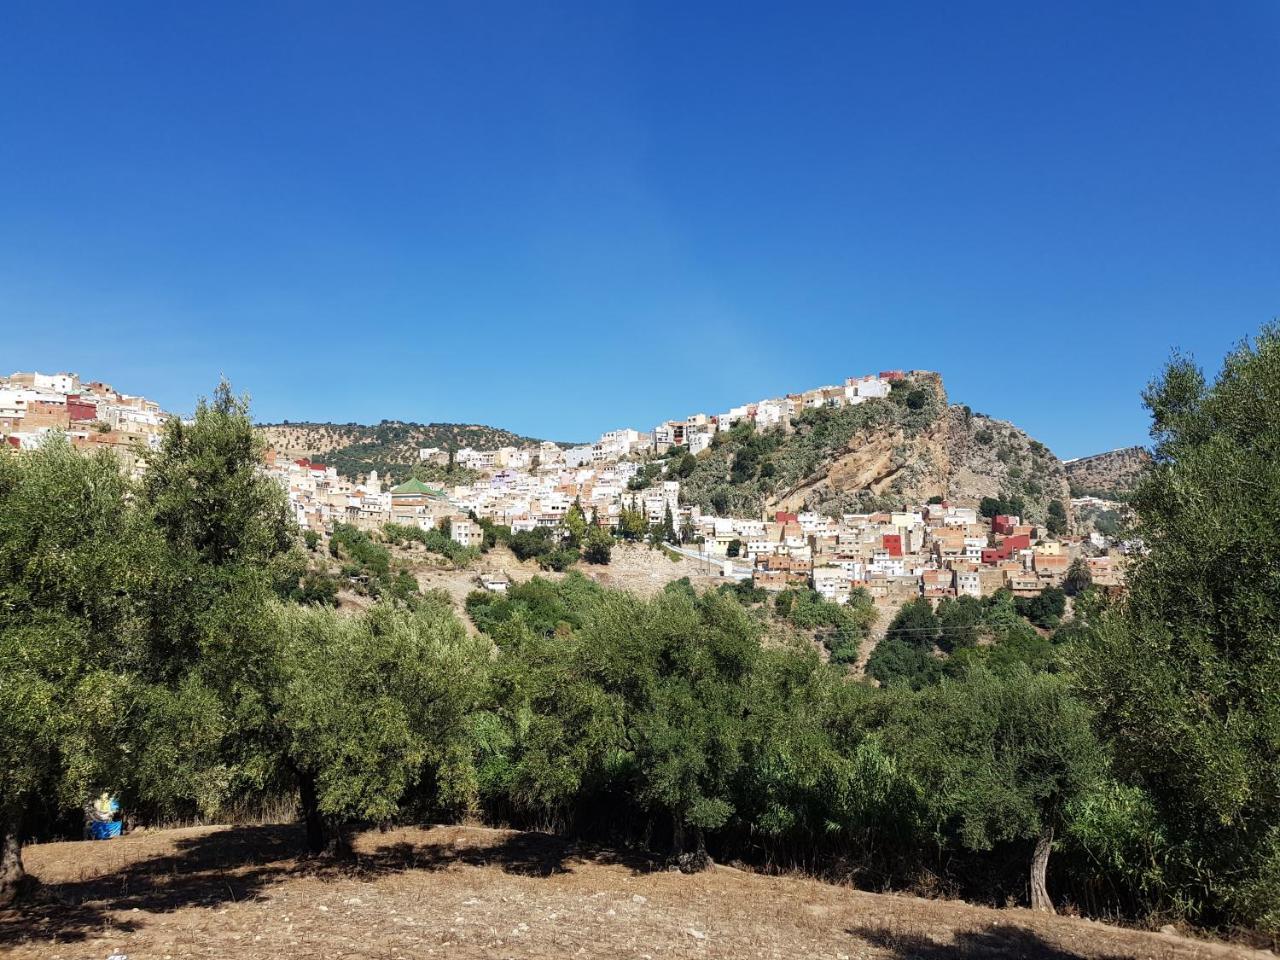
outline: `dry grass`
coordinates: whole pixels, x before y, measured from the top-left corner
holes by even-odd
[[[1252,955],[1246,950],[1016,910],[998,911],[962,903],[870,894],[799,878],[771,877],[720,867],[696,876],[651,871],[648,862],[606,850],[580,848],[550,835],[460,827],[369,832],[358,838],[356,864],[336,866],[295,858],[302,837],[295,826],[260,826],[149,832],[101,843],[52,843],[27,849],[28,868],[44,884],[39,898],[22,912],[0,913],[0,952],[18,960],[101,960],[116,951],[138,960],[210,957],[256,960],[280,958],[514,957],[885,958],[1068,958],[1184,960]]]

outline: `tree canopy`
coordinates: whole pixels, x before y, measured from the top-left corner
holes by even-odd
[[[1114,745],[1123,777],[1149,795],[1174,840],[1169,875],[1192,910],[1216,922],[1232,916],[1269,929],[1280,928],[1280,655],[1280,330],[1272,325],[1231,353],[1212,385],[1189,359],[1176,356],[1143,395],[1152,416],[1154,462],[1138,484],[1131,503],[1148,553],[1138,558],[1129,575],[1127,599],[1105,618],[1078,660],[1082,687],[1098,711],[1100,731]]]

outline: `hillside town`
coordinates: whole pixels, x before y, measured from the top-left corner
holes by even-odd
[[[374,473],[353,480],[310,458],[287,458],[268,448],[263,468],[286,489],[290,509],[299,527],[325,536],[340,522],[373,531],[391,523],[427,529],[442,527],[462,546],[479,546],[483,539],[481,521],[509,528],[512,533],[547,528],[556,532],[575,503],[590,522],[610,532],[619,528],[627,514],[640,517],[647,529],[664,531],[669,550],[703,563],[707,573],[772,591],[807,585],[832,602],[843,603],[860,587],[874,598],[985,596],[1003,588],[1027,596],[1061,583],[1073,559],[1084,556],[1095,585],[1119,588],[1129,542],[1113,542],[1095,532],[1088,537],[1055,537],[1014,515],[981,516],[976,506],[940,502],[905,506],[899,511],[828,516],[812,512],[778,512],[754,517],[715,516],[682,501],[680,481],[663,467],[672,454],[697,454],[711,446],[716,435],[745,420],[761,428],[784,428],[802,410],[882,401],[906,373],[884,371],[798,393],[755,401],[712,416],[701,413],[660,423],[647,432],[626,428],[605,432],[593,443],[566,448],[553,443],[495,449],[419,450],[420,463],[440,468],[455,463],[479,478],[443,487],[413,479],[391,486]],[[69,373],[14,373],[0,381],[0,436],[9,447],[30,448],[54,431],[64,433],[78,449],[112,449],[141,471],[147,450],[157,447],[167,416],[157,403]]]
[[[430,527],[450,519],[455,538],[470,537],[466,519],[474,515],[511,528],[512,532],[560,525],[570,506],[577,501],[597,525],[613,529],[626,509],[641,512],[649,524],[663,524],[668,514],[681,539],[697,538],[711,552],[716,544],[715,517],[703,517],[697,507],[681,506],[678,480],[664,479],[646,489],[635,489],[644,462],[680,450],[696,455],[710,447],[715,436],[746,420],[760,429],[789,426],[796,413],[817,407],[854,405],[888,396],[894,382],[906,378],[902,371],[886,371],[877,375],[847,378],[843,386],[828,386],[735,407],[718,415],[697,413],[679,420],[665,420],[646,433],[626,427],[605,432],[593,443],[564,448],[549,442],[523,448],[503,447],[495,450],[423,448],[419,452],[420,463],[441,468],[452,463],[482,475],[480,480],[439,490],[414,479],[385,491],[375,470],[360,483],[338,475],[335,469],[305,458],[281,463],[273,450],[268,452],[268,467],[287,488],[300,526],[323,532],[339,521],[373,529],[388,521]]]
[[[769,591],[809,585],[830,602],[845,603],[854,588],[864,588],[875,598],[985,596],[1005,588],[1025,597],[1061,583],[1074,557],[1084,556],[1095,586],[1120,587],[1124,560],[1122,550],[1074,537],[1054,538],[1016,516],[981,517],[976,508],[945,503],[918,505],[901,511],[828,517],[813,513],[778,512],[767,518],[717,517],[680,503],[680,481],[664,479],[645,491],[628,490],[628,482],[640,469],[635,461],[596,467],[541,466],[535,471],[501,467],[476,483],[438,489],[415,479],[386,489],[376,476],[355,484],[322,464],[301,460],[272,464],[269,468],[285,485],[301,527],[326,533],[338,521],[374,531],[389,522],[428,529],[447,524],[452,538],[463,546],[478,546],[483,536],[478,519],[509,527],[513,533],[543,527],[559,529],[569,509],[577,502],[592,523],[611,530],[619,526],[623,511],[638,511],[652,529],[670,521],[678,538],[672,549],[705,564],[717,576],[742,580]]]
[[[1125,548],[1094,533],[1089,538],[1059,537],[1011,515],[981,516],[976,507],[943,502],[906,506],[901,511],[827,516],[811,512],[780,512],[758,517],[721,517],[682,502],[680,481],[663,473],[645,485],[645,466],[674,452],[697,454],[711,446],[715,435],[746,419],[761,428],[786,427],[800,410],[883,400],[906,373],[886,370],[876,375],[848,378],[842,387],[830,386],[735,407],[720,415],[697,414],[660,423],[648,432],[622,428],[604,433],[595,443],[564,449],[552,443],[487,450],[464,448],[452,452],[453,462],[481,475],[479,479],[442,488],[414,479],[389,487],[374,473],[359,482],[342,477],[333,468],[306,458],[287,460],[268,453],[268,469],[286,486],[299,526],[324,534],[338,521],[374,531],[388,522],[424,528],[447,527],[453,539],[466,547],[482,542],[481,520],[520,532],[539,528],[560,529],[569,510],[577,504],[591,522],[607,530],[617,529],[628,512],[640,515],[649,529],[668,529],[669,549],[702,563],[714,576],[749,581],[767,592],[807,585],[832,602],[845,603],[857,587],[888,601],[925,597],[986,596],[1004,588],[1024,597],[1061,584],[1073,559],[1084,556],[1095,585],[1117,589],[1122,581]],[[429,447],[420,451],[420,460],[438,468],[449,464],[451,452]]]
[[[5,445],[16,448],[29,448],[39,445],[48,434],[55,431],[65,434],[73,445],[81,450],[110,449],[132,465],[136,462],[137,452],[157,448],[167,416],[155,402],[139,396],[120,393],[108,384],[98,381],[83,382],[76,373],[43,374],[36,372],[17,372],[0,379],[0,437]]]

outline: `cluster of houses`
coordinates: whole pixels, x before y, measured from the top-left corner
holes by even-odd
[[[22,449],[38,446],[53,431],[64,433],[78,449],[110,448],[132,463],[134,450],[157,448],[167,417],[158,404],[143,397],[123,394],[101,381],[82,382],[76,373],[43,374],[36,372],[16,372],[0,379],[0,442]]]
[[[1079,538],[1051,538],[1045,531],[1014,516],[980,517],[974,508],[938,502],[893,512],[829,516],[807,512],[778,512],[766,519],[713,516],[680,501],[680,483],[664,479],[641,491],[627,488],[639,465],[629,461],[596,467],[557,467],[531,472],[502,467],[477,481],[440,490],[414,479],[385,490],[375,473],[361,484],[341,477],[332,468],[302,460],[278,463],[269,455],[268,470],[285,484],[299,526],[326,532],[338,521],[373,530],[389,522],[429,529],[447,524],[453,539],[466,546],[479,546],[483,533],[473,516],[508,526],[514,531],[561,527],[570,508],[577,503],[589,521],[612,530],[625,510],[639,511],[649,526],[670,524],[692,555],[705,558],[717,575],[750,579],[755,586],[770,591],[806,585],[837,604],[847,602],[853,589],[863,588],[874,598],[985,596],[1005,587],[1024,597],[1061,584],[1073,559],[1083,555],[1096,585],[1120,587],[1124,560],[1122,553],[1098,555]]]
[[[562,447],[552,442],[546,441],[537,445],[526,447],[507,446],[496,449],[485,450],[468,447],[458,449],[454,455],[454,462],[459,466],[478,472],[488,472],[505,469],[525,471],[535,470],[543,464],[553,464],[562,462]],[[449,462],[449,452],[443,448],[430,447],[419,450],[419,462],[445,467]]]
[[[291,510],[300,527],[321,532],[331,531],[335,522],[348,523],[364,529],[376,529],[389,522],[428,529],[449,523],[452,537],[467,546],[478,544],[482,534],[472,516],[510,527],[513,532],[561,526],[570,507],[577,502],[592,521],[610,528],[617,525],[624,509],[641,511],[649,523],[663,523],[669,511],[678,529],[699,511],[680,506],[678,481],[659,481],[655,486],[639,491],[628,490],[628,483],[641,467],[633,461],[600,467],[541,466],[535,471],[506,467],[493,469],[478,480],[441,489],[414,479],[388,488],[374,471],[364,481],[353,481],[339,475],[334,468],[305,459],[285,460],[268,450],[266,469],[287,491]]]
[[[689,554],[707,559],[709,569],[771,591],[808,585],[833,602],[846,602],[854,589],[863,588],[876,598],[983,596],[1004,588],[1024,596],[1061,584],[1073,558],[1084,556],[1097,585],[1119,586],[1124,555],[1103,553],[1106,544],[1054,537],[1015,516],[980,517],[973,507],[941,503],[888,512],[829,517],[815,513],[778,512],[767,518],[719,517],[680,502],[680,481],[661,477],[640,491],[630,488],[645,459],[680,445],[696,453],[710,445],[713,435],[747,419],[760,427],[785,426],[801,410],[855,404],[886,397],[903,372],[886,370],[876,375],[850,378],[843,384],[750,403],[713,417],[702,414],[660,424],[648,433],[625,428],[605,433],[593,444],[565,449],[549,443],[529,447],[454,451],[454,462],[481,474],[479,479],[440,490],[415,480],[384,490],[375,473],[361,484],[339,477],[331,468],[301,460],[271,467],[286,485],[300,526],[324,530],[336,520],[374,528],[388,521],[427,528],[448,523],[454,540],[470,546],[483,536],[472,516],[520,530],[560,527],[572,505],[579,504],[589,521],[612,530],[626,511],[638,511],[648,525],[670,525]],[[444,465],[450,454],[430,447],[419,452],[422,461]]]
[[[716,433],[726,432],[745,420],[762,429],[789,426],[793,417],[808,409],[849,406],[888,396],[895,382],[904,380],[908,374],[897,370],[847,378],[841,386],[830,385],[738,406],[719,414],[696,413],[680,420],[666,420],[646,432],[627,427],[605,432],[594,443],[565,447],[549,442],[525,447],[506,446],[492,451],[466,447],[454,451],[453,463],[479,472],[574,469],[615,463],[639,457],[665,454],[673,447],[683,447],[696,454],[710,447]],[[432,447],[419,450],[420,461],[442,466],[449,462],[449,451]]]
[[[696,454],[708,448],[717,433],[730,431],[738,422],[749,421],[760,429],[789,426],[793,417],[806,410],[828,407],[850,406],[889,396],[894,382],[905,380],[907,373],[895,370],[848,378],[839,386],[831,385],[745,404],[716,415],[697,413],[680,420],[665,420],[646,433],[632,429],[621,429],[605,432],[594,444],[571,448],[562,453],[567,466],[616,462],[630,457],[647,453],[662,455],[678,445]]]
[[[435,525],[448,518],[456,539],[467,536],[467,517],[474,515],[510,527],[514,532],[541,527],[557,527],[575,501],[600,526],[615,527],[624,510],[640,511],[651,524],[665,523],[669,514],[676,531],[695,530],[698,537],[714,518],[703,518],[697,507],[680,506],[678,481],[662,480],[642,491],[630,490],[630,482],[641,469],[640,460],[681,446],[696,454],[710,446],[714,435],[747,420],[761,428],[786,427],[799,412],[826,406],[849,406],[889,396],[893,383],[908,376],[901,371],[883,371],[878,374],[847,378],[844,383],[741,405],[719,415],[695,414],[684,419],[664,421],[648,432],[627,428],[606,432],[594,443],[566,448],[551,442],[486,450],[465,447],[452,452],[434,447],[419,450],[419,462],[441,467],[452,463],[482,475],[474,482],[450,486],[447,491],[412,482],[385,490],[375,474],[360,483],[341,478],[330,468],[304,460],[270,466],[289,491],[300,526],[327,530],[335,520],[373,527],[390,520]]]
[[[1062,582],[1074,558],[1084,556],[1095,584],[1117,588],[1122,581],[1122,557],[1088,555],[1078,537],[1057,539],[1015,516],[980,517],[975,509],[943,502],[891,512],[843,515],[837,518],[811,513],[777,512],[770,521],[712,519],[702,547],[710,553],[739,553],[751,564],[753,585],[772,592],[795,586],[810,586],[831,602],[846,603],[853,589],[864,588],[873,598],[904,599],[921,595],[933,598],[989,595],[1003,588],[1027,597]]]

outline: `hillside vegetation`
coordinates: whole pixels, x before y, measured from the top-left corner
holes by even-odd
[[[1070,491],[1062,463],[1049,448],[1009,422],[972,412],[965,406],[951,406],[947,413],[946,431],[941,443],[947,465],[946,497],[960,502],[971,503],[991,498],[1002,503],[1005,512],[1017,514],[1035,523],[1048,524],[1052,521],[1056,504],[1060,504],[1069,528],[1073,520],[1070,504]]]
[[[1063,464],[1071,488],[1072,496],[1095,496],[1103,499],[1118,500],[1126,499],[1132,493],[1143,473],[1152,464],[1152,455],[1145,447],[1135,446],[1080,458]]]
[[[426,424],[385,420],[376,425],[320,423],[286,423],[261,425],[257,428],[268,444],[284,456],[314,458],[336,468],[341,475],[354,479],[376,469],[381,476],[394,480],[407,479],[419,464],[419,449],[433,447],[443,450],[465,448],[491,450],[503,447],[536,445],[543,441],[518,435],[504,429],[481,425],[441,423]]]

